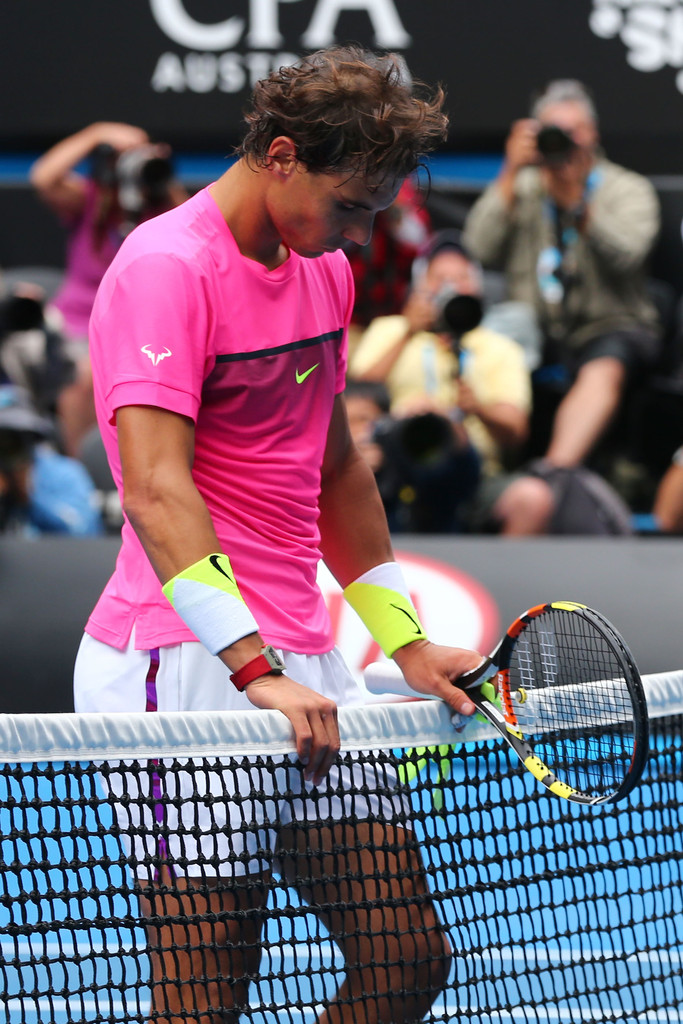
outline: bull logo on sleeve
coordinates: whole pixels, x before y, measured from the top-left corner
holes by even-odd
[[[171,350],[166,346],[162,352],[153,352],[148,345],[144,345],[141,349],[142,352],[147,355],[155,367],[165,358],[172,355]]]

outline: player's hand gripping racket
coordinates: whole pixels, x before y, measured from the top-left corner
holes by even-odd
[[[593,804],[619,800],[631,791],[639,780],[647,758],[649,727],[645,694],[634,660],[619,633],[596,611],[571,601],[539,605],[525,612],[509,628],[493,653],[478,668],[458,678],[454,685],[466,690],[479,712],[500,733],[534,777],[555,794],[575,802]],[[372,693],[394,692],[417,697],[423,696],[410,688],[395,663],[378,663],[367,667],[364,680]]]

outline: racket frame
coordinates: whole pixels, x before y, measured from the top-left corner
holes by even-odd
[[[622,799],[632,790],[639,780],[648,757],[649,724],[646,699],[639,673],[634,660],[622,637],[609,621],[593,609],[577,602],[557,601],[537,605],[527,610],[512,623],[493,652],[474,669],[455,680],[454,685],[465,690],[479,712],[507,743],[528,771],[553,794],[576,803],[593,805]],[[600,633],[621,663],[633,710],[634,747],[628,771],[613,791],[595,795],[574,788],[558,778],[550,768],[539,758],[521,730],[515,712],[513,695],[510,689],[509,671],[515,645],[529,623],[554,610],[575,613],[588,621],[592,629]],[[495,702],[482,690],[482,683],[493,681],[499,697]]]

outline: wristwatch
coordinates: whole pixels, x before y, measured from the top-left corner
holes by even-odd
[[[255,679],[265,675],[282,675],[286,669],[285,663],[271,645],[264,645],[261,649],[261,653],[230,676],[231,681],[238,691],[243,691],[248,684]]]

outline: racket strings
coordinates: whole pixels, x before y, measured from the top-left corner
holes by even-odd
[[[620,649],[618,638],[610,636],[586,615],[551,608],[529,623],[513,648],[509,673],[509,682],[515,715],[519,728],[532,745],[535,753],[559,779],[577,790],[594,795],[604,795],[617,790],[629,772],[636,740],[633,699],[629,684],[630,658]]]

